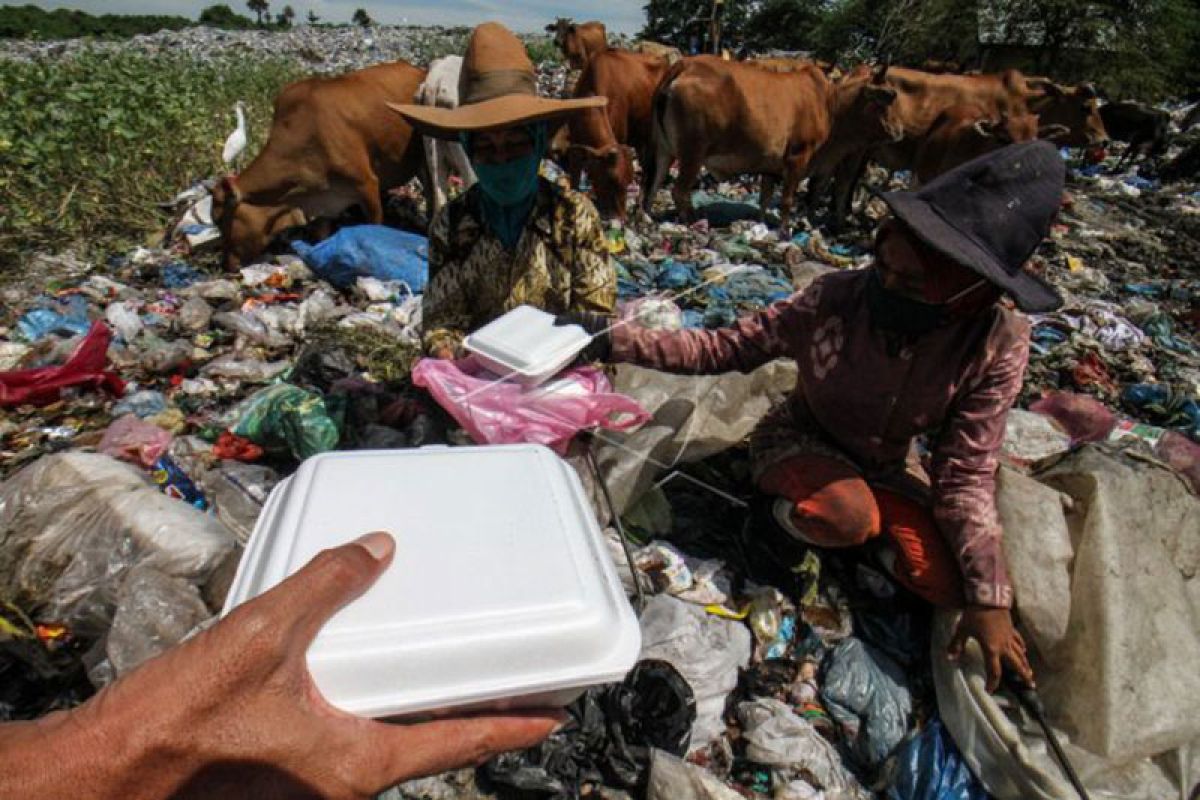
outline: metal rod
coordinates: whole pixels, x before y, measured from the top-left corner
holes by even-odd
[[[585,443],[588,462],[595,478],[600,487],[611,516],[613,523],[617,530],[625,555],[636,593],[636,600],[635,607],[638,614],[642,612],[645,606],[645,599],[640,579],[623,525],[617,512],[605,479],[601,472],[594,452],[592,436],[587,436]]]

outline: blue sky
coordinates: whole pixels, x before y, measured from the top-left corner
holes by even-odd
[[[487,20],[497,20],[520,32],[538,30],[557,16],[569,16],[579,20],[600,19],[614,32],[636,33],[643,25],[643,0],[559,0],[555,2],[506,2],[502,0],[270,0],[273,12],[290,3],[302,19],[311,8],[326,21],[347,22],[357,7],[364,7],[377,21],[399,24],[406,22],[413,24],[472,25]],[[195,19],[203,8],[220,0],[45,0],[33,4],[46,8],[72,8],[94,13],[132,13],[180,15]],[[244,0],[223,0],[235,10],[248,15]],[[22,4],[29,0],[3,0],[11,4]]]

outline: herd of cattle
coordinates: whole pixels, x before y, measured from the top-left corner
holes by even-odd
[[[671,192],[679,216],[686,221],[694,213],[689,199],[703,168],[720,180],[739,175],[761,175],[761,206],[763,210],[781,181],[780,224],[788,227],[802,180],[808,178],[806,204],[809,215],[827,198],[834,229],[848,216],[855,187],[870,160],[893,170],[910,170],[918,183],[1006,143],[1044,138],[1069,147],[1099,148],[1111,138],[1129,143],[1126,157],[1161,151],[1169,119],[1166,112],[1134,102],[1101,104],[1091,85],[1065,86],[1013,70],[992,74],[954,74],[887,66],[860,66],[843,72],[829,64],[795,59],[733,61],[706,55],[686,57],[667,47],[646,42],[631,50],[609,47],[602,24],[560,21],[549,27],[570,65],[581,71],[572,94],[606,96],[607,106],[577,115],[552,138],[551,153],[577,187],[586,172],[602,215],[624,220],[636,162],[642,170],[640,206],[648,212],[673,163],[679,167]],[[468,182],[474,178],[460,145],[418,137],[386,104],[416,102],[453,108],[457,103],[461,57],[447,56],[424,70],[403,62],[385,63],[333,78],[309,78],[286,86],[276,98],[272,127],[265,147],[240,174],[224,178],[214,189],[214,215],[223,235],[227,268],[254,260],[281,231],[359,207],[369,222],[382,222],[386,192],[421,176],[431,210],[445,202],[447,179],[455,173]]]

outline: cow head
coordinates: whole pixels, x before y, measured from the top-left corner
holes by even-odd
[[[586,64],[586,50],[579,34],[578,25],[569,18],[556,18],[555,23],[546,26],[546,32],[553,33],[555,43],[571,67],[579,70]]]
[[[213,223],[220,229],[223,245],[223,269],[232,270],[252,262],[266,250],[273,237],[287,229],[305,224],[305,215],[299,208],[260,206],[245,202],[234,176],[227,176],[219,181],[212,190]]]
[[[1038,137],[1038,116],[1030,114],[1013,114],[1001,113],[998,119],[977,119],[972,126],[974,134],[978,137],[997,147],[1013,143],[1031,141]]]
[[[1063,125],[1069,130],[1069,134],[1059,139],[1060,144],[1073,147],[1086,147],[1103,145],[1109,139],[1100,114],[1095,87],[1087,83],[1072,87],[1064,87],[1042,77],[1028,80],[1028,104],[1030,111],[1038,115],[1043,125]]]
[[[586,145],[574,144],[567,149],[568,170],[576,174],[586,171],[594,188],[597,208],[603,216],[626,220],[626,201],[628,188],[634,181],[634,170],[633,166],[634,152],[631,147],[614,144],[598,148]]]

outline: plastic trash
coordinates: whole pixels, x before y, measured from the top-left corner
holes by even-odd
[[[199,475],[199,482],[218,518],[235,536],[242,545],[249,539],[262,508],[279,478],[274,470],[265,466],[235,462],[225,462]]]
[[[240,358],[232,354],[227,354],[212,360],[201,369],[201,374],[208,378],[221,378],[251,383],[262,383],[270,381],[279,376],[291,366],[289,362],[285,360],[270,362],[249,358]]]
[[[1117,415],[1101,402],[1089,396],[1066,392],[1051,392],[1030,406],[1028,410],[1052,418],[1071,438],[1072,445],[1106,440],[1117,422]]]
[[[887,800],[989,800],[987,792],[971,772],[939,718],[933,717],[919,734],[905,742],[897,752],[897,765],[892,784],[886,794]]]
[[[790,706],[772,698],[762,698],[737,705],[737,716],[741,724],[746,744],[746,756],[750,761],[777,769],[789,775],[803,775],[825,793],[826,800],[865,800],[870,796],[843,764],[836,748],[817,731],[812,724],[795,713]]]
[[[141,317],[131,303],[119,301],[110,304],[105,311],[105,317],[109,324],[113,327],[124,342],[131,343],[144,328]]]
[[[85,297],[75,294],[59,299],[45,301],[48,305],[27,311],[17,322],[17,330],[26,341],[35,342],[55,333],[59,333],[73,336],[87,334],[92,325],[88,315],[88,307]]]
[[[493,444],[526,442],[546,445],[563,454],[570,440],[581,431],[595,427],[623,431],[641,424],[650,417],[641,406],[630,398],[614,393],[607,378],[600,369],[581,367],[564,372],[555,379],[538,387],[524,387],[515,382],[501,381],[483,370],[473,357],[456,361],[423,359],[414,366],[412,376],[414,385],[427,389],[437,402],[480,444]]]
[[[663,661],[640,661],[622,683],[590,689],[567,709],[571,719],[564,728],[533,749],[498,756],[484,767],[489,780],[502,786],[559,798],[579,797],[584,784],[599,783],[631,789],[645,787],[652,779],[653,753],[684,755],[695,712],[691,690],[675,668]]]
[[[262,389],[234,408],[227,416],[229,428],[233,433],[271,450],[290,452],[298,461],[335,448],[339,439],[338,428],[330,417],[323,398],[314,393],[287,383],[280,383]]]
[[[855,638],[851,637],[839,643],[826,659],[821,690],[822,700],[844,735],[850,753],[856,762],[868,769],[878,769],[902,740],[909,726],[909,716],[912,711],[912,700],[904,671],[891,659]]]
[[[1174,431],[1166,431],[1153,450],[1155,455],[1181,474],[1188,480],[1194,492],[1200,497],[1200,444]]]
[[[213,615],[202,601],[199,591],[193,583],[164,573],[149,565],[139,565],[130,570],[117,594],[117,605],[112,625],[105,642],[105,653],[118,677],[181,642],[187,634]]]
[[[61,366],[37,368],[0,373],[0,407],[24,405],[46,405],[57,400],[62,390],[71,387],[87,387],[104,390],[118,396],[123,393],[125,384],[116,374],[105,369],[111,332],[104,323],[96,322],[76,347],[66,362]]]
[[[139,347],[138,359],[146,370],[154,374],[165,374],[173,372],[185,366],[190,362],[192,355],[192,346],[187,341],[181,340],[168,341],[147,335],[142,337]]]
[[[153,390],[142,390],[125,396],[122,400],[114,404],[111,411],[114,417],[118,417],[131,414],[143,419],[157,415],[166,411],[168,407],[165,395],[161,392]]]
[[[1022,409],[1014,408],[1009,411],[1006,422],[1006,433],[1001,452],[1002,458],[1005,462],[1020,468],[1028,468],[1069,451],[1071,446],[1071,438],[1049,417]]]
[[[423,292],[428,279],[428,240],[422,236],[379,225],[366,225],[343,228],[331,237],[316,245],[297,241],[292,244],[293,249],[317,276],[342,289],[353,287],[358,277],[373,277],[385,281],[402,281],[415,293]]]
[[[184,331],[194,333],[202,331],[208,328],[213,313],[212,309],[202,297],[192,296],[187,299],[178,311],[178,323]]]
[[[150,476],[153,483],[158,486],[166,496],[179,500],[201,511],[206,511],[208,507],[207,498],[183,468],[169,455],[161,455],[151,466]]]
[[[670,298],[650,296],[620,304],[619,319],[631,321],[646,328],[668,330],[677,330],[683,327],[683,312]]]
[[[121,584],[130,567],[144,562],[168,574],[196,582],[202,581],[234,545],[234,537],[215,519],[160,493],[138,468],[101,454],[71,452],[43,457],[0,484],[0,593],[40,618],[62,621],[83,637],[97,637],[108,630]]]
[[[201,280],[203,274],[189,265],[182,262],[173,262],[164,266],[162,270],[162,285],[169,289],[182,289],[193,285]],[[207,200],[211,206],[211,197]]]
[[[684,676],[691,688],[696,700],[696,718],[691,737],[691,751],[702,749],[724,732],[723,715],[727,696],[737,687],[739,669],[748,666],[751,653],[751,634],[741,623],[707,614],[702,608],[666,595],[657,595],[648,601],[641,618],[643,644],[641,658],[668,661]]]
[[[155,425],[143,421],[133,414],[128,414],[117,419],[107,428],[97,448],[99,452],[133,463],[138,463],[145,467],[150,467],[166,452],[173,438],[171,433]]]
[[[661,750],[653,750],[650,760],[651,768],[648,788],[646,796],[647,800],[742,800],[742,795],[724,784],[710,772]]]

